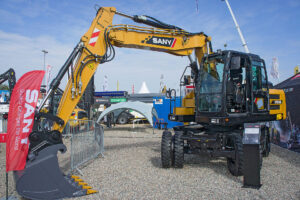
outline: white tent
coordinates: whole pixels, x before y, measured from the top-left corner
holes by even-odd
[[[129,109],[137,112],[143,115],[149,122],[152,127],[153,125],[153,116],[157,119],[159,118],[155,109],[152,105],[149,105],[145,103],[136,101],[129,101],[127,102],[122,102],[115,104],[112,105],[103,111],[99,117],[97,121],[97,123],[100,123],[101,119],[106,115],[110,113],[115,110],[121,109],[124,110]]]
[[[145,81],[142,83],[141,89],[140,87],[139,93],[150,93],[150,92],[148,88]]]

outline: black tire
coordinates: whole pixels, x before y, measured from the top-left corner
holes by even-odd
[[[236,134],[232,137],[231,142],[235,150],[235,158],[227,158],[227,166],[230,173],[234,176],[242,176],[243,174],[243,150],[242,137],[240,134]]]
[[[177,168],[183,168],[184,162],[184,142],[182,138],[182,134],[184,134],[180,131],[176,131],[175,133],[174,140],[174,167]]]
[[[170,131],[164,131],[162,136],[161,147],[161,157],[162,167],[165,168],[170,168],[172,166],[173,160],[173,150],[172,139],[172,135]]]
[[[271,143],[270,138],[270,134],[268,129],[266,129],[266,138],[265,145],[264,149],[262,153],[263,157],[268,157],[271,149],[271,146],[270,141]]]
[[[127,124],[128,121],[127,117],[123,116],[120,116],[118,119],[118,123],[121,124]]]

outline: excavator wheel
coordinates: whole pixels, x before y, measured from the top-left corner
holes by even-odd
[[[266,132],[266,136],[264,149],[262,153],[263,157],[268,157],[271,150],[271,145],[270,136],[269,129],[266,128],[265,130]]]
[[[15,171],[14,176],[16,184],[16,190],[22,197],[35,200],[52,199],[59,199],[75,197],[81,196],[94,193],[98,192],[92,189],[77,176],[68,176],[63,174],[60,169],[58,163],[57,152],[60,151],[63,153],[66,151],[66,146],[63,144],[55,144],[47,147],[43,149],[36,155],[29,154],[25,169],[21,171]]]
[[[242,176],[243,174],[243,162],[244,164],[243,157],[244,153],[243,152],[243,146],[242,139],[241,135],[237,134],[234,134],[232,137],[231,142],[233,145],[235,153],[235,158],[227,158],[227,166],[230,173],[234,176]]]
[[[162,136],[161,147],[161,157],[162,167],[165,168],[170,168],[172,165],[174,160],[173,157],[173,148],[172,135],[170,131],[164,131]]]
[[[183,168],[184,164],[184,142],[182,138],[183,131],[175,131],[174,142],[174,167],[177,168]]]

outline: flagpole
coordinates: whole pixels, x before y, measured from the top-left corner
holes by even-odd
[[[6,200],[8,200],[8,172],[6,172]]]
[[[44,71],[46,71],[46,54],[49,53],[48,51],[44,49],[44,50],[41,51],[44,53]],[[46,83],[45,84],[46,81],[44,76],[43,81],[44,86]]]

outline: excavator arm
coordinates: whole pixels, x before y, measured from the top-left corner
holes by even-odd
[[[16,188],[20,195],[32,199],[59,199],[67,197],[71,197],[80,196],[96,192],[88,187],[82,187],[78,182],[76,177],[65,176],[59,169],[57,158],[57,151],[65,152],[66,148],[63,144],[61,134],[73,110],[78,103],[95,72],[99,64],[103,64],[112,60],[115,56],[115,52],[114,47],[132,48],[163,52],[177,56],[189,56],[191,63],[197,66],[196,62],[192,60],[190,55],[195,51],[195,54],[199,63],[205,54],[212,52],[210,41],[211,39],[203,33],[190,33],[178,27],[164,23],[154,18],[147,16],[130,16],[116,11],[115,7],[102,7],[97,12],[96,16],[87,32],[82,36],[80,41],[76,46],[65,63],[61,68],[58,74],[53,80],[50,85],[50,89],[41,103],[35,116],[35,120],[32,132],[29,137],[30,144],[29,149],[28,159],[25,170],[21,172],[15,173],[16,181]],[[71,74],[61,99],[56,115],[47,114],[40,112],[48,98],[54,94],[64,76],[70,70]],[[152,27],[144,27],[123,24],[117,25],[112,25],[112,21],[115,14],[130,18],[137,23],[143,23]],[[39,124],[42,117],[55,122],[51,130],[45,130]]]

